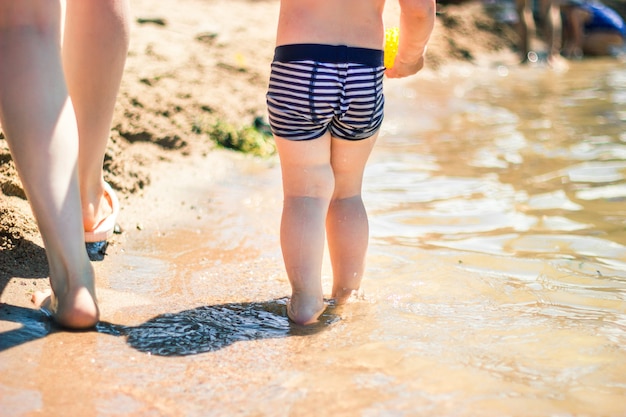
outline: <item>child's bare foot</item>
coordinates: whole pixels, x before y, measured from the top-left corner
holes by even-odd
[[[297,324],[306,325],[314,324],[318,319],[320,315],[324,312],[326,305],[322,299],[310,296],[293,294],[291,298],[287,303],[287,314],[290,319]]]
[[[64,296],[62,301],[50,290],[40,291],[33,294],[31,301],[49,315],[59,324],[65,327],[76,329],[85,329],[90,328],[96,325],[99,319],[99,310],[95,298],[87,288],[81,287]]]
[[[359,290],[357,289],[344,288],[335,291],[332,295],[333,302],[337,306],[345,304],[351,299],[349,298],[355,297],[355,298],[359,296]]]

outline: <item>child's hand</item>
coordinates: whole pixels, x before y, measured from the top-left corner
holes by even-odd
[[[386,69],[385,74],[388,78],[401,78],[413,75],[420,71],[424,66],[424,56],[420,57],[418,61],[413,63],[409,63],[403,62],[401,57],[397,56],[395,60],[392,68]]]

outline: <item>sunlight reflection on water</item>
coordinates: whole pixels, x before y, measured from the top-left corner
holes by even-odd
[[[369,293],[392,302],[377,318],[387,340],[403,341],[400,351],[447,357],[462,378],[479,383],[483,371],[501,381],[502,386],[481,392],[521,398],[554,398],[564,415],[580,413],[621,415],[626,409],[619,396],[626,393],[626,161],[626,146],[623,132],[626,110],[626,68],[586,62],[561,75],[530,69],[515,69],[499,79],[450,80],[462,84],[461,92],[434,115],[425,100],[417,95],[395,94],[387,111],[390,127],[382,134],[365,178],[365,199],[371,212],[372,260]],[[573,401],[573,391],[600,396],[608,401],[601,408]],[[414,83],[427,98],[434,92],[425,82]],[[438,121],[418,124],[429,113]],[[453,395],[456,400],[473,397],[467,392]],[[407,121],[407,131],[398,128]]]

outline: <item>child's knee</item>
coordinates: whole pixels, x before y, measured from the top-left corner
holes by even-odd
[[[300,183],[297,188],[301,196],[317,198],[328,200],[332,197],[335,187],[335,176],[329,164],[327,165],[320,165],[306,169]]]

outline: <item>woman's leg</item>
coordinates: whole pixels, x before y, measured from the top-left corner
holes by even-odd
[[[106,197],[103,185],[103,162],[116,100],[125,64],[129,43],[129,5],[127,0],[67,0],[66,16],[63,40],[63,64],[69,91],[75,110],[80,140],[78,169],[82,203],[84,230],[90,231],[111,213],[111,204]]]
[[[331,149],[330,136],[327,132],[322,138],[304,141],[292,141],[278,137],[275,137],[281,164],[284,198],[280,233],[282,250],[286,271],[292,287],[292,296],[288,305],[288,316],[297,324],[309,324],[316,321],[325,308],[321,282],[321,273],[325,243],[325,221],[334,187],[333,173],[330,163],[330,155]]]
[[[369,227],[367,214],[361,196],[362,181],[365,165],[374,146],[378,134],[367,139],[356,141],[341,140],[333,138],[331,150],[331,162],[335,180],[335,189],[329,208],[326,224],[329,251],[333,269],[333,285],[332,296],[338,304],[344,303],[354,291],[359,289],[364,272],[366,255],[369,237]]]
[[[52,295],[34,300],[48,309],[60,324],[75,328],[91,327],[98,321],[99,313],[96,302],[93,270],[84,247],[80,196],[77,171],[78,151],[78,134],[73,107],[68,95],[60,54],[60,5],[58,1],[42,0],[0,0],[0,120],[14,160],[42,236],[49,264]]]

